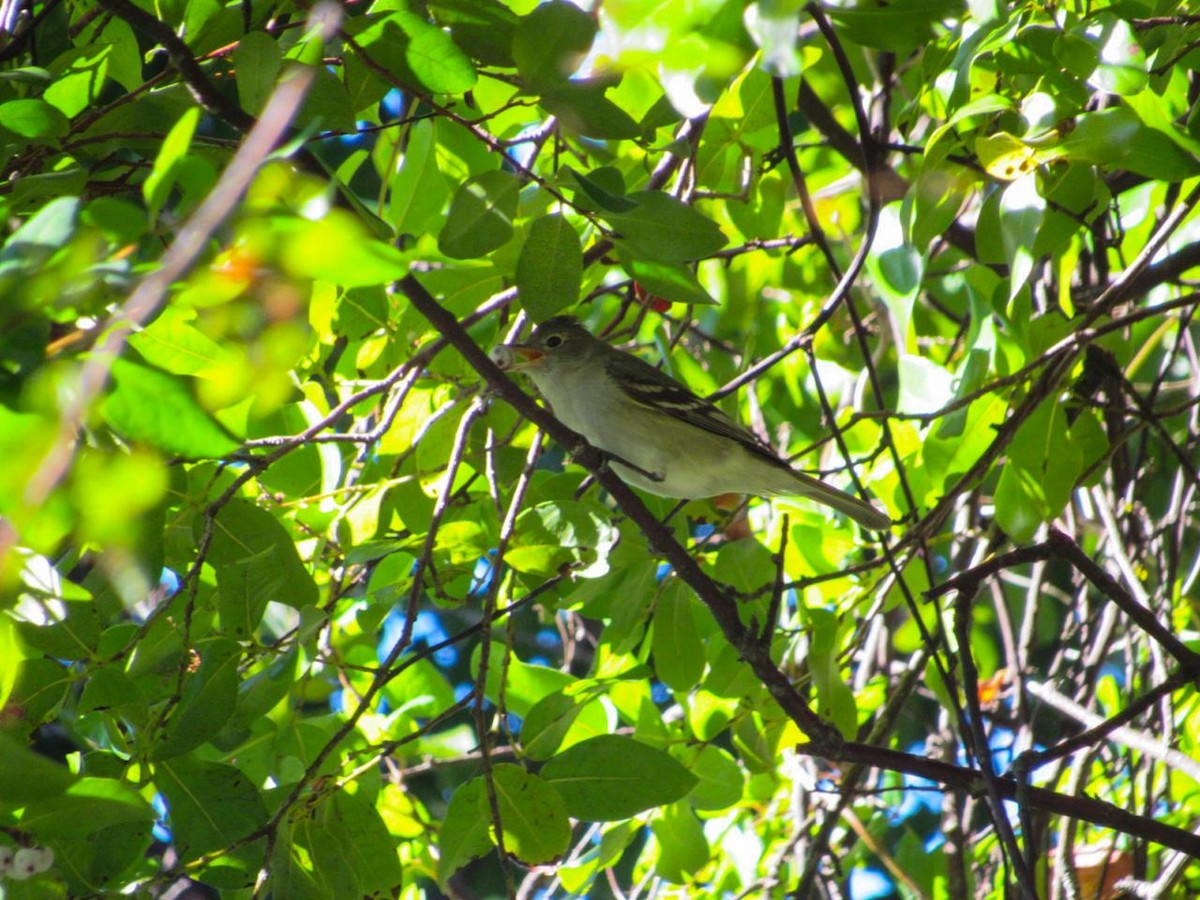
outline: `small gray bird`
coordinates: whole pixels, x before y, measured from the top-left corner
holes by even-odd
[[[726,493],[804,496],[847,515],[865,528],[880,530],[890,527],[890,517],[870,504],[792,468],[770,448],[712,404],[640,358],[614,348],[593,336],[573,317],[559,315],[536,328],[528,343],[495,346],[490,356],[504,370],[525,372],[561,422],[613,457],[612,468],[624,481],[657,495],[676,498],[704,498]]]

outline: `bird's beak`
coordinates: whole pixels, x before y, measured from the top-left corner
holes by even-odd
[[[545,357],[545,353],[541,350],[526,345],[514,344],[506,344],[494,347],[490,354],[494,362],[504,371],[519,371],[535,365]]]

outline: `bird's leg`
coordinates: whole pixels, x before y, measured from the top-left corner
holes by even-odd
[[[607,463],[615,463],[627,468],[651,482],[660,483],[665,480],[665,474],[661,472],[650,471],[626,460],[619,455],[603,451],[607,459]]]
[[[570,456],[586,468],[595,468],[602,467],[612,472],[614,463],[627,468],[648,480],[657,483],[665,481],[665,473],[649,471],[629,461],[617,454],[592,444],[581,441],[565,448]]]

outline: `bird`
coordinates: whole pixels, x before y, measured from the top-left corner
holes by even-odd
[[[869,530],[886,530],[892,524],[888,515],[869,503],[795,469],[774,450],[711,403],[639,357],[618,349],[591,334],[573,315],[554,316],[535,328],[527,342],[497,345],[489,354],[502,370],[527,375],[557,418],[610,457],[610,466],[624,481],[655,495],[681,499],[697,499],[732,493],[767,497],[778,495],[802,496],[836,510]]]

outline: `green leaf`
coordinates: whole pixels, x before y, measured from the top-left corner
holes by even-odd
[[[494,703],[499,701],[501,684],[507,709],[519,716],[526,716],[536,703],[548,695],[572,685],[576,680],[572,676],[549,667],[527,663],[510,654],[506,660],[498,653],[494,652],[489,655],[489,666],[485,683],[485,696]],[[478,646],[472,655],[471,664],[472,677],[478,677],[480,650]]]
[[[452,875],[473,860],[480,858],[492,850],[493,844],[490,835],[490,814],[487,808],[486,786],[482,778],[476,778],[459,786],[454,792],[444,817],[438,839],[438,850],[437,875],[439,884],[444,888]]]
[[[498,170],[480,174],[463,183],[452,199],[446,222],[438,238],[439,251],[452,258],[459,259],[480,258],[508,242],[513,235],[513,220],[516,215],[519,187],[517,177],[507,172]]]
[[[854,0],[843,5],[828,7],[826,11],[842,33],[853,42],[878,49],[905,54],[931,37],[933,26],[962,5],[959,0],[901,0],[889,3],[880,3],[875,0]]]
[[[513,56],[520,74],[530,90],[539,91],[562,83],[576,70],[590,49],[597,30],[596,21],[577,6],[564,0],[551,0],[538,6],[518,22],[513,44]]]
[[[360,45],[375,62],[415,88],[422,88],[433,93],[461,93],[471,90],[476,84],[477,74],[470,60],[455,43],[449,34],[408,9],[390,10],[386,17],[368,25],[357,37]]]
[[[61,111],[40,99],[11,100],[0,105],[0,126],[20,137],[33,140],[43,138],[56,138],[65,136],[69,130],[69,121]]]
[[[506,562],[518,571],[533,574],[551,575],[567,563],[586,563],[590,578],[607,571],[607,551],[617,542],[618,534],[605,511],[594,504],[574,501],[554,501],[525,509],[518,517],[511,546],[505,558]]]
[[[345,288],[353,288],[387,284],[404,276],[409,270],[409,262],[406,256],[395,248],[370,236],[359,220],[342,210],[332,210],[317,221],[295,221],[287,233],[283,254],[285,263],[293,275],[327,281]]]
[[[574,723],[583,707],[579,699],[568,695],[562,691],[557,691],[544,697],[536,703],[522,723],[520,738],[526,756],[530,759],[541,761],[549,758],[558,750],[567,732]]]
[[[1047,506],[1043,482],[1035,472],[1016,466],[1007,466],[1002,469],[994,496],[996,521],[1012,541],[1020,542],[1029,541],[1047,517]]]
[[[897,323],[897,331],[904,341],[903,348],[907,353],[916,350],[912,324],[915,301],[924,277],[925,263],[923,255],[906,236],[901,220],[901,211],[897,204],[890,204],[881,211],[875,240],[872,244],[867,264],[874,282]]]
[[[63,603],[61,610],[43,624],[37,625],[30,622],[18,622],[18,635],[27,648],[45,653],[58,659],[71,660],[85,659],[92,654],[99,639],[101,628],[96,604],[89,598],[85,600],[75,598]]]
[[[454,690],[446,678],[431,661],[424,659],[409,663],[396,677],[389,681],[384,690],[384,695],[392,710],[404,713],[412,717],[431,717],[452,706],[455,701]]]
[[[559,750],[606,733],[608,729],[608,712],[591,691],[581,694],[582,682],[561,691],[557,691],[544,697],[536,703],[522,722],[520,737],[526,756],[535,760],[546,760]]]
[[[703,672],[706,660],[704,646],[697,628],[694,607],[698,603],[691,588],[677,579],[671,579],[664,586],[656,602],[653,623],[652,655],[656,674],[662,682],[672,689],[685,693],[696,686]]]
[[[275,39],[261,31],[251,31],[241,37],[233,55],[239,104],[244,111],[253,116],[259,115],[273,90],[282,64],[283,56]]]
[[[807,660],[818,695],[817,712],[834,722],[844,736],[850,737],[854,735],[857,724],[857,714],[855,696],[843,679],[839,662],[839,658],[845,633],[852,627],[852,621],[839,619],[826,609],[808,609],[807,613],[810,642]]]
[[[786,78],[801,74],[803,67],[796,47],[800,21],[800,11],[803,4],[797,0],[759,0],[747,7],[745,19],[746,29],[762,51],[759,64],[765,71],[775,77]]]
[[[583,260],[579,237],[572,225],[560,214],[551,214],[535,220],[531,226],[518,261],[516,275],[519,297],[522,305],[536,322],[544,321],[578,302],[583,270]]]
[[[669,754],[624,736],[602,735],[575,745],[550,759],[540,773],[563,797],[568,812],[572,817],[592,821],[603,821],[627,818],[645,810],[670,803],[683,797],[695,786],[698,780]]]
[[[223,638],[212,638],[197,644],[195,651],[201,662],[198,671],[187,679],[182,696],[163,727],[165,736],[153,746],[149,757],[157,761],[180,756],[214,737],[234,712],[239,680],[238,667],[241,661],[240,647],[236,642]]]
[[[725,246],[727,240],[718,225],[698,211],[667,194],[656,191],[641,191],[628,196],[637,206],[625,213],[604,212],[604,216],[618,232],[621,240],[636,256],[669,263],[675,263],[705,258]]]
[[[218,588],[223,591],[227,583],[239,598],[247,594],[259,598],[256,602],[279,602],[297,609],[316,604],[318,597],[317,587],[307,569],[301,561],[292,538],[275,517],[246,500],[234,498],[221,508],[214,522],[208,562],[216,569]],[[194,528],[202,528],[202,522],[196,521]]]
[[[571,827],[562,796],[541,777],[526,772],[521,766],[510,764],[493,765],[491,776],[498,807],[505,850],[526,865],[538,865],[551,862],[564,854],[570,845]],[[490,818],[485,808],[484,815]]]
[[[250,729],[256,720],[270,712],[287,696],[296,681],[299,657],[298,652],[294,649],[274,659],[271,663],[238,684],[235,709],[224,730]]]
[[[149,826],[155,816],[153,809],[131,786],[111,778],[84,777],[68,787],[60,796],[33,800],[28,803],[20,819],[20,829],[43,840],[83,837],[119,824],[139,823]]]
[[[951,397],[954,381],[950,373],[930,359],[912,354],[905,354],[899,359],[897,369],[899,388],[896,409],[904,413],[927,413],[936,411],[945,405]]]
[[[1038,189],[1036,174],[1029,174],[1016,179],[1005,187],[1000,202],[1000,230],[1006,257],[1010,268],[1009,300],[1011,301],[1026,283],[1033,271],[1034,263],[1033,247],[1041,227],[1046,204]]]
[[[1149,80],[1147,58],[1129,22],[1108,12],[1101,12],[1089,25],[1089,30],[1099,29],[1098,37],[1100,45],[1098,56],[1099,63],[1089,79],[1090,83],[1101,90],[1120,95],[1135,95],[1145,88]]]
[[[638,138],[642,133],[642,127],[619,106],[604,95],[611,83],[607,80],[590,81],[572,81],[541,91],[540,104],[557,117],[567,129],[596,139],[615,140]]]
[[[93,672],[87,681],[80,699],[79,710],[83,712],[145,706],[147,699],[135,681],[120,669],[114,666],[105,666]]]
[[[88,203],[81,213],[81,220],[103,231],[115,242],[119,244],[134,243],[149,230],[149,221],[141,207],[131,202],[111,197],[98,197]]]
[[[294,832],[310,852],[314,874],[322,883],[333,885],[335,896],[374,897],[395,896],[401,885],[403,876],[393,839],[372,802],[361,792],[336,791],[317,805],[316,813],[306,827],[296,828]]]
[[[694,809],[712,812],[728,809],[741,800],[745,784],[744,774],[732,756],[722,748],[711,744],[703,747],[689,767],[698,780],[685,799]]]
[[[217,367],[228,358],[226,350],[192,324],[195,319],[195,312],[168,305],[156,319],[143,329],[129,336],[129,344],[150,364],[173,374],[182,375],[196,375]]]
[[[449,28],[455,43],[473,57],[486,64],[508,68],[516,67],[512,55],[512,47],[519,17],[499,0],[435,0],[428,5],[436,20]]]
[[[73,118],[94,102],[105,85],[108,74],[109,61],[115,46],[112,42],[102,42],[82,46],[69,50],[54,59],[51,67],[56,78],[44,91],[41,98],[58,108],[67,118]]]
[[[115,388],[104,400],[101,407],[105,419],[114,430],[131,440],[143,441],[170,453],[191,458],[218,457],[235,451],[240,446],[199,405],[184,382],[160,370],[122,358],[114,361],[111,370]]]
[[[658,848],[658,857],[655,863],[655,872],[666,881],[678,884],[686,884],[708,862],[710,850],[700,822],[686,803],[675,803],[665,808],[660,816],[651,823],[651,829],[655,835]]]
[[[716,305],[718,301],[703,287],[691,269],[684,265],[672,264],[628,256],[623,261],[624,266],[637,285],[650,295],[659,297],[672,302],[700,305]]]
[[[567,171],[581,189],[582,197],[577,193],[576,202],[591,208],[597,208],[614,213],[627,213],[637,208],[637,203],[625,196],[625,189],[623,177],[619,171],[610,167],[603,167],[584,175],[572,168],[566,167]]]
[[[1097,165],[1109,170],[1125,169],[1148,178],[1176,182],[1200,173],[1200,162],[1162,132],[1144,126],[1135,112],[1124,106],[1079,115],[1073,129],[1064,135],[1055,149],[1065,158]]]
[[[0,809],[9,815],[32,802],[60,796],[80,780],[65,766],[51,761],[44,756],[31,751],[6,734],[0,733]]]
[[[437,161],[435,125],[427,120],[413,123],[409,131],[402,164],[390,182],[390,223],[398,234],[422,234],[450,197],[449,185],[439,169]]]
[[[67,243],[75,233],[80,206],[78,197],[61,197],[48,203],[13,232],[0,251],[0,276],[12,270],[33,270],[54,252]]]
[[[266,822],[267,812],[259,793],[247,777],[234,766],[181,757],[155,764],[153,768],[154,783],[166,799],[171,822],[175,848],[181,863],[187,863],[205,854],[223,849],[246,837]]]
[[[192,107],[185,111],[171,128],[163,142],[152,168],[142,185],[142,192],[152,221],[158,217],[179,177],[181,164],[189,149],[195,130],[200,118],[200,108]]]
[[[997,521],[1014,540],[1028,540],[1042,523],[1058,515],[1065,506],[1082,470],[1082,450],[1070,440],[1066,426],[1066,409],[1059,403],[1053,399],[1042,402],[1017,431],[1008,449],[1008,462],[1002,469],[995,496]]]
[[[776,565],[770,550],[753,538],[726,543],[718,552],[713,572],[715,579],[729,585],[741,594],[749,594],[759,590],[773,581],[776,575]]]
[[[349,93],[344,83],[324,67],[319,65],[310,65],[312,80],[305,95],[303,105],[295,120],[296,128],[350,132],[355,131],[355,118]],[[288,57],[292,56],[305,45],[294,45]]]
[[[0,614],[0,710],[5,707],[15,685],[20,668],[25,656],[17,636],[17,631],[12,620],[8,616]]]

